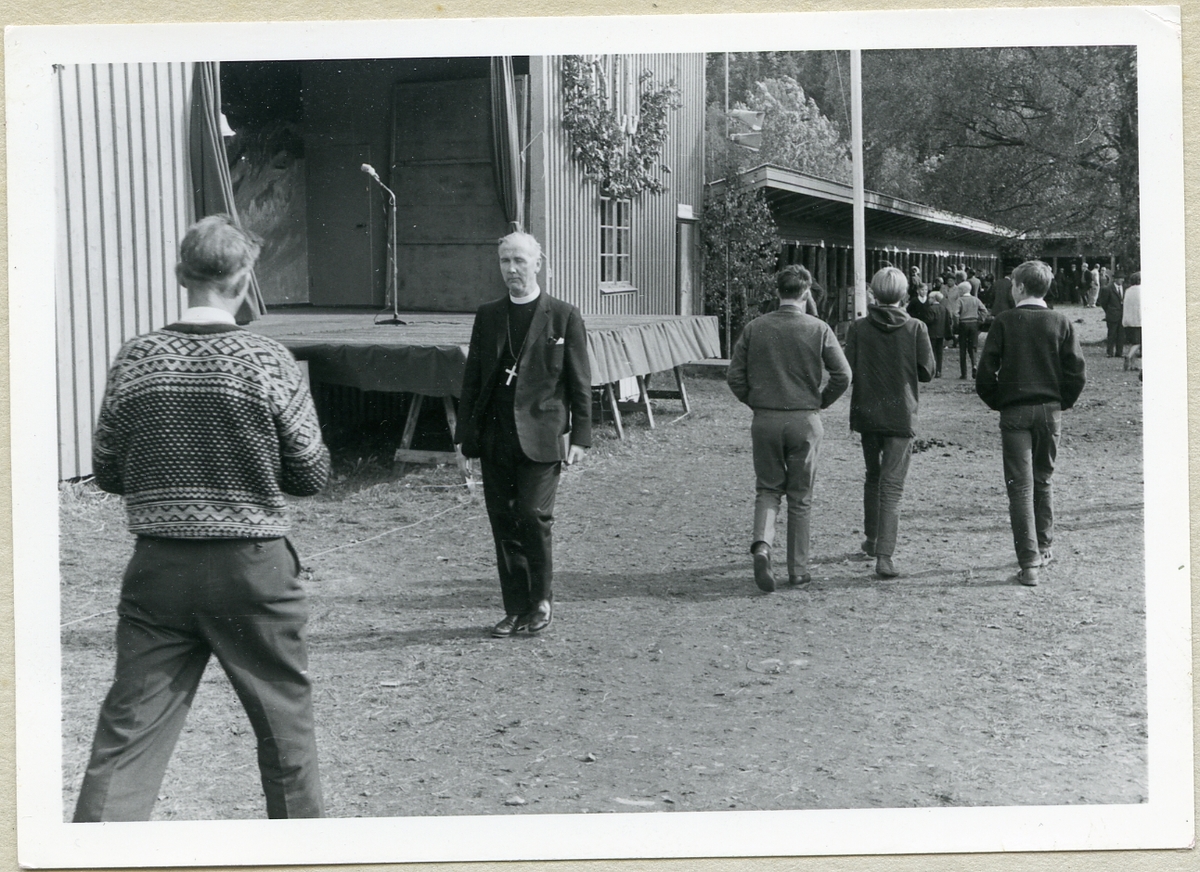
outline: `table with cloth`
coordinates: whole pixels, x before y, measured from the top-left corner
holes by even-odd
[[[424,398],[441,398],[451,433],[455,428],[455,398],[459,396],[474,315],[463,313],[401,313],[402,324],[374,324],[375,316],[361,311],[275,310],[251,325],[250,329],[278,340],[308,366],[312,381],[372,391],[403,393],[413,395],[396,460],[402,462],[455,462],[470,480],[470,467],[455,447],[455,452],[412,451],[411,444]],[[614,386],[623,379],[636,378],[641,406],[653,428],[652,398],[678,398],[687,412],[689,408],[681,367],[688,362],[720,357],[717,318],[707,316],[621,315],[585,315],[592,385],[602,391],[619,436],[623,437],[620,405]],[[675,390],[650,390],[650,374],[673,371],[676,383]]]

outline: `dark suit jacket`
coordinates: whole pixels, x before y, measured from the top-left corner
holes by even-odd
[[[591,442],[591,379],[584,322],[576,306],[548,296],[543,289],[518,366],[514,414],[521,449],[532,460],[542,462],[562,461],[566,457],[561,436],[570,431],[570,443],[588,448]],[[482,305],[475,316],[461,394],[455,440],[468,458],[480,456],[480,438],[507,333],[508,296]]]

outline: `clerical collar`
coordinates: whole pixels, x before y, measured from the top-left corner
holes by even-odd
[[[512,303],[516,305],[525,305],[533,302],[540,296],[541,292],[540,287],[536,287],[531,295],[518,299],[518,298],[513,297],[510,292],[509,298]]]

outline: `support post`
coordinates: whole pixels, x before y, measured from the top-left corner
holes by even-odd
[[[855,318],[865,317],[867,305],[866,281],[865,202],[863,158],[861,49],[850,49],[850,56],[852,120],[852,167],[853,201],[854,267]]]

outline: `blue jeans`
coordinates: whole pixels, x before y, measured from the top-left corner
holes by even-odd
[[[898,511],[911,458],[912,437],[896,437],[873,433],[861,433],[862,447],[866,469],[864,485],[864,531],[866,539],[872,543],[875,555],[890,557],[894,552],[898,528]]]
[[[1022,569],[1041,565],[1041,553],[1052,545],[1054,524],[1052,479],[1061,427],[1061,409],[1058,403],[1012,406],[1002,410],[1000,420],[1004,474],[1009,501],[1010,519],[1016,553]]]
[[[823,429],[819,411],[787,411],[756,409],[751,430],[754,466],[756,474],[756,493],[753,542],[773,543],[776,518],[782,497],[787,495],[787,562],[789,578],[799,578],[807,572],[810,526],[811,499]]]

